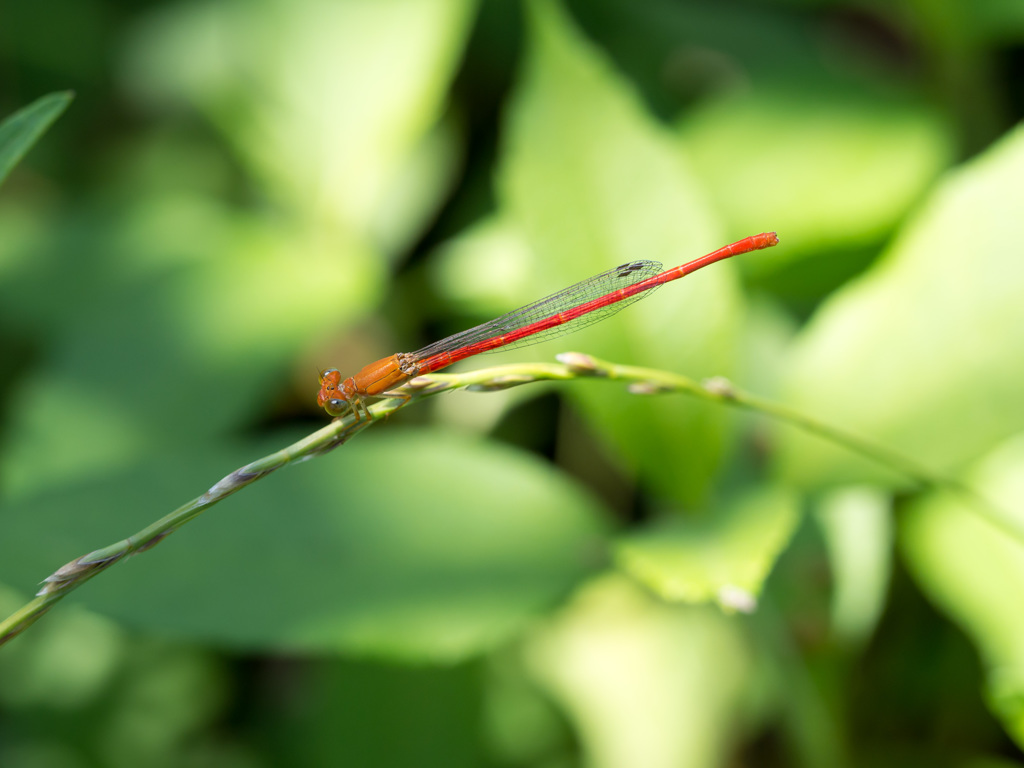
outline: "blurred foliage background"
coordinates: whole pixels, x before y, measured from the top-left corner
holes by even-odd
[[[0,27],[0,114],[6,116],[51,91],[74,90],[75,100],[0,189],[0,613],[15,611],[60,564],[145,527],[237,467],[323,425],[314,401],[318,368],[350,369],[424,344],[632,258],[677,264],[745,235],[777,229],[781,246],[713,267],[572,338],[464,363],[463,367],[548,359],[568,348],[699,377],[718,375],[904,453],[938,473],[964,479],[1002,507],[1024,538],[1024,133],[1024,4],[1017,0],[695,2],[506,0],[42,0],[4,5]],[[97,766],[630,766],[1016,766],[1024,740],[1024,548],[950,497],[918,491],[895,473],[765,419],[674,396],[639,398],[608,382],[582,381],[483,394],[459,392],[413,406],[330,455],[280,472],[239,493],[150,552],[103,573],[0,652],[0,765],[22,768]]]

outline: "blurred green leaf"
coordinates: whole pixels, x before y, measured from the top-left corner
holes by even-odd
[[[330,659],[313,661],[300,672],[304,706],[300,717],[273,717],[275,737],[261,744],[260,765],[345,766],[356,768],[475,768],[494,764],[486,758],[486,746],[479,733],[481,684],[478,665],[466,664],[455,666],[401,665],[366,659]]]
[[[502,217],[521,230],[535,257],[524,272],[535,276],[524,302],[635,258],[661,260],[672,266],[724,244],[701,191],[671,139],[643,109],[636,97],[595,48],[582,38],[555,3],[528,3],[530,44],[526,65],[509,110],[499,184]],[[557,352],[576,348],[612,359],[682,370],[695,377],[730,373],[741,303],[729,264],[718,266],[666,288],[660,296],[558,344]],[[722,410],[675,398],[638,399],[602,386],[573,388],[572,395],[616,456],[656,485],[660,494],[692,502],[703,496],[723,454],[726,417]]]
[[[1024,5],[1014,0],[985,0],[962,7],[970,12],[972,26],[976,26],[980,38],[999,42],[1020,43],[1024,38]]]
[[[367,435],[327,457],[282,471],[228,500],[157,548],[106,573],[75,594],[91,608],[138,627],[239,647],[355,652],[449,661],[476,653],[508,636],[553,602],[603,559],[603,536],[595,503],[540,461],[492,444],[433,432],[403,433],[384,436]],[[212,484],[211,466],[227,471],[244,461],[237,453],[200,449],[153,465],[139,465],[118,476],[62,488],[7,507],[0,533],[0,577],[14,584],[33,584],[66,561],[142,528]]]
[[[771,399],[778,399],[778,390],[785,373],[786,355],[799,328],[797,321],[786,312],[778,300],[768,294],[761,293],[752,295],[749,310],[745,315],[743,330],[739,348],[740,360],[735,378],[746,390]],[[760,417],[752,412],[741,417],[748,422],[760,422]]]
[[[921,34],[928,36],[930,47],[948,58],[978,56],[986,44],[1017,43],[1024,39],[1024,6],[1014,0],[977,0],[971,3],[959,3],[954,0],[941,0],[941,2],[923,3],[914,7],[914,17]]]
[[[713,102],[693,112],[680,123],[680,137],[694,167],[729,222],[731,234],[737,237],[757,231],[777,230],[785,246],[765,253],[762,258],[745,262],[745,269],[757,275],[832,248],[850,249],[879,242],[902,218],[952,157],[951,127],[931,110],[902,101],[808,87],[805,91],[764,90]]]
[[[0,122],[0,184],[2,184],[13,168],[68,106],[73,98],[73,94],[69,92],[57,92],[43,96]]]
[[[465,313],[485,317],[492,317],[502,314],[522,301],[522,297],[534,290],[539,276],[532,271],[533,254],[521,228],[507,217],[493,215],[476,222],[436,249],[432,261],[432,282],[444,301]]]
[[[67,611],[59,611],[33,629],[31,643],[20,639],[5,648],[0,657],[0,702],[15,709],[48,706],[65,710],[79,706],[99,696],[115,674],[124,650],[124,637],[112,623],[90,612],[72,608]],[[6,616],[13,613],[29,600],[28,593],[18,594],[0,583],[0,615]]]
[[[821,30],[807,24],[803,14],[784,11],[778,5],[754,4],[744,6],[742,12],[726,4],[683,1],[640,0],[628,4],[617,0],[570,0],[568,5],[583,28],[611,52],[617,62],[642,87],[646,99],[654,104],[659,115],[674,115],[694,102],[719,94],[795,82],[803,86],[841,87],[847,74],[829,66],[831,52],[821,45]]]
[[[267,195],[319,227],[323,238],[363,239],[384,250],[407,245],[434,212],[451,178],[456,159],[454,143],[438,126],[447,91],[463,49],[475,8],[474,0],[355,0],[340,3],[327,0],[273,0],[264,3],[228,2],[183,4],[153,16],[139,30],[128,55],[130,84],[139,99],[159,106],[183,100],[202,109],[217,125],[264,186]]]
[[[934,495],[916,503],[902,520],[900,544],[919,583],[934,601],[964,629],[980,651],[988,671],[987,690],[989,704],[1018,745],[1024,747],[1024,614],[1020,609],[1020,597],[1024,590],[1024,547],[948,497]],[[1024,436],[1017,436],[984,458],[968,475],[968,481],[1011,514],[1013,524],[1024,530]]]
[[[523,650],[523,642],[491,654],[485,661],[486,683],[483,713],[485,737],[489,745],[493,763],[500,765],[542,766],[555,751],[564,751],[565,745],[575,742],[575,738],[555,702],[532,679]]]
[[[539,630],[527,648],[529,662],[538,679],[562,705],[577,728],[587,764],[596,768],[659,768],[665,766],[711,767],[722,765],[734,734],[743,730],[740,698],[753,663],[738,625],[714,611],[667,605],[651,599],[622,577],[610,576],[588,585],[564,611]]]
[[[1024,367],[1024,244],[1020,236],[1018,215],[1024,208],[1024,128],[1019,128],[992,149],[946,179],[876,268],[829,299],[799,336],[789,362],[785,388],[789,402],[807,414],[855,431],[913,458],[937,472],[948,471],[980,455],[998,441],[1024,428],[1024,399],[1021,395]],[[780,468],[786,477],[803,485],[874,481],[895,485],[905,481],[848,452],[790,429],[780,430]]]
[[[789,541],[799,518],[798,499],[785,490],[768,488],[749,495],[729,506],[701,519],[675,519],[619,538],[614,552],[617,565],[665,599],[695,603],[714,601],[727,610],[753,611],[763,585],[776,559]]]
[[[117,695],[110,703],[104,730],[105,737],[98,746],[99,763],[106,765],[167,765],[187,761],[181,757],[173,761],[168,757],[178,751],[201,763],[215,750],[204,744],[195,753],[184,746],[197,747],[189,741],[197,731],[219,720],[227,714],[229,679],[222,661],[209,651],[187,644],[171,644],[151,641],[129,645],[120,660],[125,667]],[[210,761],[228,768],[248,768],[253,765],[247,761],[233,762],[220,755],[221,759]]]
[[[288,392],[296,352],[337,333],[337,325],[364,311],[373,298],[371,256],[364,254],[347,264],[311,231],[293,223],[239,213],[203,196],[155,195],[125,206],[115,222],[102,215],[82,215],[48,231],[46,216],[31,222],[36,241],[18,237],[24,255],[10,263],[10,278],[0,282],[0,299],[6,312],[47,342],[32,373],[23,376],[11,398],[11,442],[0,470],[6,493],[20,492],[98,470],[107,471],[135,461],[139,452],[173,445],[192,446],[198,440],[250,422]],[[310,359],[300,394],[313,410],[317,361]]]
[[[829,494],[821,500],[814,513],[828,547],[834,587],[832,602],[832,626],[837,637],[846,642],[862,643],[875,628],[886,605],[892,567],[893,527],[891,498],[885,493],[869,487],[850,487]]]

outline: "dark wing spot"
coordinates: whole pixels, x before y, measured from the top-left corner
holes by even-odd
[[[631,274],[641,270],[645,267],[646,262],[636,261],[621,265],[616,270],[616,276],[622,278],[628,278]]]

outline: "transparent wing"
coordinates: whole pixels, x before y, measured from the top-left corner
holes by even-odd
[[[622,288],[641,282],[662,272],[662,265],[658,262],[642,260],[627,263],[587,279],[544,298],[475,327],[433,343],[413,353],[418,359],[467,347],[527,326],[588,302],[607,296]],[[491,351],[495,352],[525,347],[571,333],[607,318],[629,305],[650,294],[653,289],[610,303],[555,327],[545,329]]]

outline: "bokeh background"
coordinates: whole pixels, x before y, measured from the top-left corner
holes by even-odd
[[[44,0],[4,4],[0,18],[0,114],[6,116],[49,92],[73,89],[76,98],[0,190],[0,614],[14,612],[59,565],[147,526],[239,466],[319,428],[316,372],[407,351],[627,260],[647,257],[673,266],[747,234],[776,229],[782,245],[704,270],[572,338],[462,363],[462,369],[548,359],[570,349],[698,377],[725,375],[746,389],[870,438],[944,476],[967,481],[1006,512],[1000,531],[954,497],[917,488],[902,475],[767,419],[674,395],[636,397],[614,382],[582,381],[442,396],[410,407],[331,454],[281,471],[225,501],[152,550],[100,575],[0,651],[0,765],[10,768],[102,766],[442,766],[651,768],[721,766],[1017,766],[1024,728],[1024,544],[1024,461],[1024,4],[1017,0],[699,2],[504,0]]]

